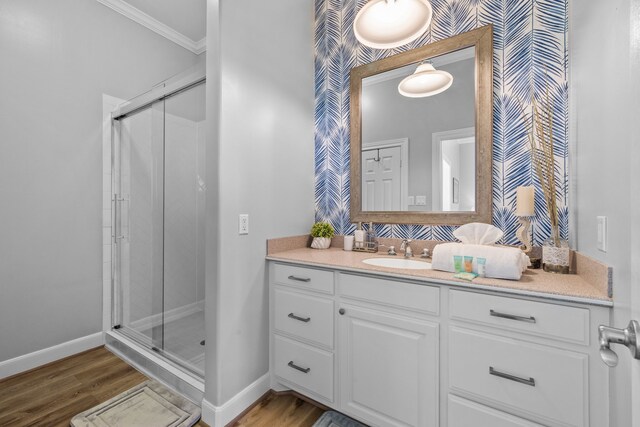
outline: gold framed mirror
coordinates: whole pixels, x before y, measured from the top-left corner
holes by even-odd
[[[492,223],[492,118],[493,98],[492,75],[492,26],[488,25],[477,29],[377,61],[353,68],[350,75],[351,147],[351,222],[368,222],[398,224],[458,225],[472,222]],[[417,86],[407,80],[411,75],[419,77]]]

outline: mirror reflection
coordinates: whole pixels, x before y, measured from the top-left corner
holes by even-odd
[[[475,47],[470,47],[432,58],[426,63],[414,63],[362,79],[362,119],[361,180],[363,211],[467,212],[475,211],[476,190],[475,73]]]

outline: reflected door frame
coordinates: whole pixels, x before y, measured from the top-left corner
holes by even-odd
[[[475,127],[468,127],[449,131],[437,132],[432,133],[432,211],[442,211],[442,189],[443,185],[442,180],[442,145],[444,141],[467,138],[475,136]]]
[[[382,149],[387,148],[400,147],[401,153],[401,203],[401,210],[406,211],[408,210],[408,158],[409,138],[398,138],[396,139],[379,141],[365,142],[362,143],[362,152],[374,149]]]

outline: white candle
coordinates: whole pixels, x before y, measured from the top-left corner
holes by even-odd
[[[516,210],[515,214],[519,217],[527,217],[534,216],[535,212],[534,205],[534,191],[535,191],[533,186],[517,186]]]

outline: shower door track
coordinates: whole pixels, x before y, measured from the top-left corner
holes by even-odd
[[[178,80],[167,84],[163,83],[155,87],[148,92],[138,96],[117,107],[112,113],[112,120],[119,119],[136,112],[162,99],[179,93],[185,91],[206,81],[206,71],[203,66],[199,66]]]
[[[204,385],[203,380],[192,375],[181,365],[174,363],[164,354],[156,354],[140,344],[135,340],[122,333],[118,330],[105,331],[105,343],[108,349],[116,354],[147,376],[158,380],[181,393],[189,398],[195,403],[199,405],[204,397]]]

